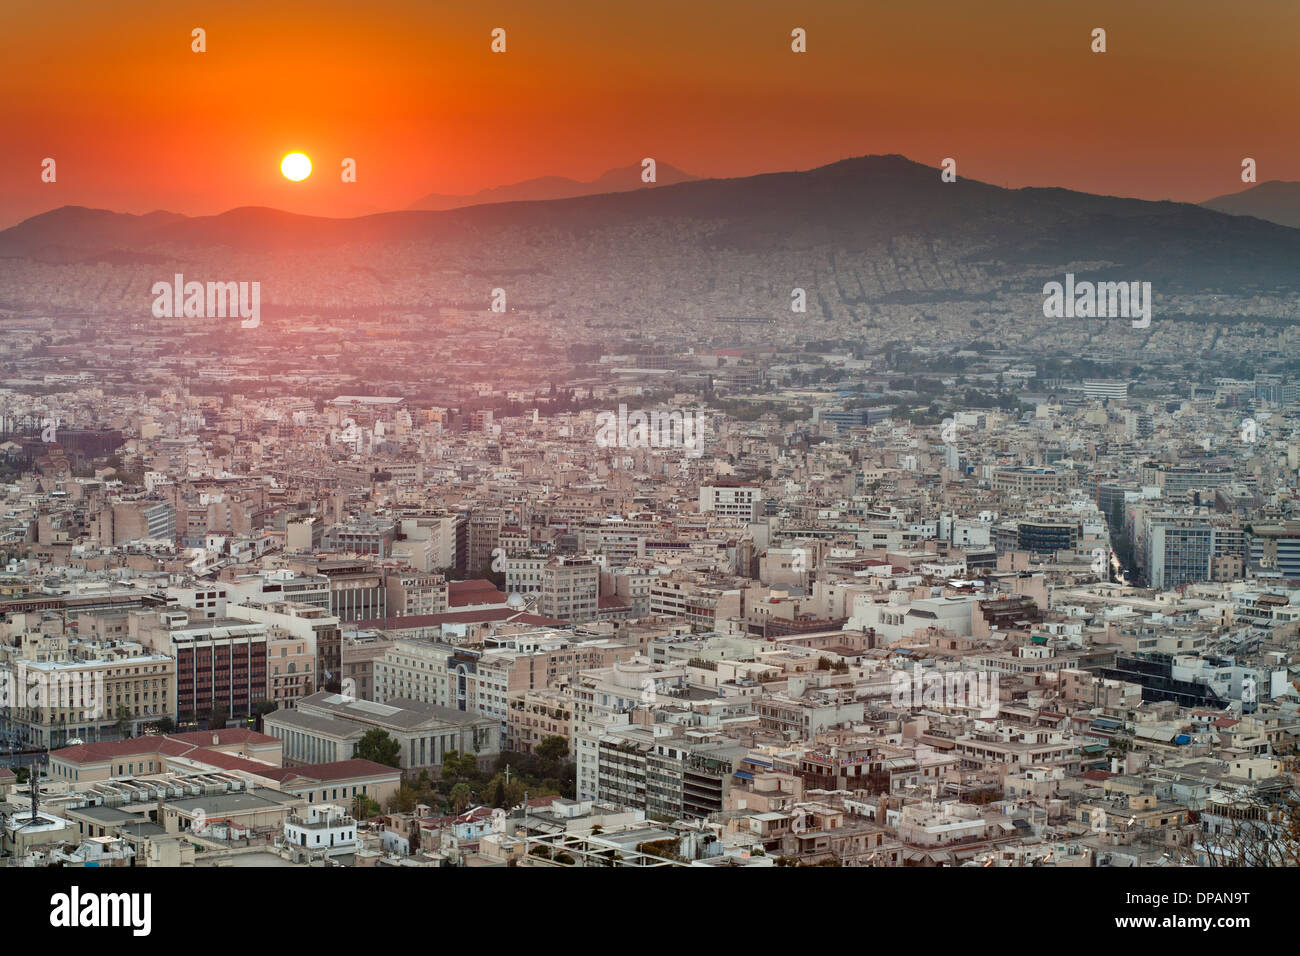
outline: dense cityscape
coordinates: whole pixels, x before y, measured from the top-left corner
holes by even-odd
[[[361,328],[326,310],[268,319],[245,331],[220,318],[147,329],[145,284],[106,266],[19,264],[5,291],[63,289],[61,308],[8,308],[2,348],[3,678],[7,689],[4,858],[7,865],[690,866],[1152,866],[1295,863],[1295,838],[1257,829],[1290,813],[1300,719],[1300,427],[1293,326],[1269,322],[1290,303],[1225,302],[1242,320],[1075,323],[1072,333],[1007,334],[1032,309],[1005,300],[872,307],[873,323],[834,320],[843,298],[782,321],[712,316],[706,303],[684,319],[713,333],[620,333],[565,317],[564,303],[506,311],[456,304],[419,312],[372,304]],[[936,344],[909,344],[905,327],[929,322]]]
[[[1289,890],[1276,871],[1300,866],[1300,158],[1294,144],[1296,7],[1186,0],[1175,14],[1146,4],[864,5],[848,0],[630,4],[257,1],[65,3],[0,8],[0,529],[0,871],[14,944],[123,941],[379,948],[422,936],[422,918],[510,913],[474,942],[517,941],[539,916],[567,943],[713,939],[724,910],[678,870],[774,869],[761,880],[810,906],[727,913],[739,941],[808,946],[804,921],[857,892],[865,904],[837,924],[865,941],[974,942],[994,926],[1003,945],[1103,944],[1106,933],[1286,931]],[[671,885],[639,887],[603,870],[659,870]]]

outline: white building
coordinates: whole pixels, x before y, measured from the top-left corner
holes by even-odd
[[[326,804],[314,804],[304,808],[305,815],[291,814],[284,822],[284,840],[290,846],[301,850],[322,852],[328,856],[354,853],[358,844],[355,819],[338,805]]]
[[[703,513],[712,512],[720,516],[736,518],[746,522],[757,522],[762,513],[762,489],[753,484],[727,483],[729,484],[701,485],[699,492],[699,510]]]

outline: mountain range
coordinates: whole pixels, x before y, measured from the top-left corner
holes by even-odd
[[[804,250],[820,250],[832,256],[876,251],[907,240],[935,259],[970,265],[1004,285],[1026,287],[1072,268],[1081,274],[1091,268],[1115,279],[1152,281],[1159,291],[1282,291],[1300,289],[1300,229],[1191,204],[1100,196],[1059,188],[1004,188],[968,179],[945,184],[938,170],[896,155],[850,158],[808,171],[772,173],[733,179],[704,179],[569,198],[494,202],[446,210],[404,210],[346,219],[303,216],[263,207],[241,207],[216,216],[188,217],[160,211],[141,216],[62,206],[0,232],[0,257],[23,257],[51,261],[160,261],[216,249],[244,254],[286,254],[345,247],[359,252],[396,242],[427,241],[498,253],[523,234],[534,262],[545,268],[575,250],[603,250],[608,256],[657,246],[704,259],[723,251],[779,263]],[[940,293],[954,281],[940,276],[917,280],[927,292]]]

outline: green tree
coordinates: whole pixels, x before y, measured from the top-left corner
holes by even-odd
[[[568,741],[561,735],[550,735],[541,740],[536,749],[537,756],[543,760],[552,763],[557,763],[565,758],[569,754]]]
[[[373,728],[365,733],[356,746],[355,754],[357,758],[369,760],[391,767],[396,768],[400,766],[400,743],[381,728]]]
[[[229,713],[227,705],[221,704],[217,704],[212,709],[209,715],[208,728],[214,730],[225,729]]]
[[[118,732],[119,738],[125,739],[131,736],[130,732],[132,716],[131,710],[125,705],[119,705],[116,712],[116,727]]]
[[[490,806],[509,809],[522,803],[525,790],[529,789],[519,778],[519,773],[513,773],[508,783],[503,773],[496,773],[483,788],[483,792],[491,795]]]
[[[449,795],[454,811],[458,814],[463,812],[469,804],[472,798],[472,791],[468,784],[464,782],[458,782],[452,788]]]
[[[352,800],[352,814],[354,819],[361,820],[370,818],[379,815],[381,811],[379,804],[367,795],[358,793]]]
[[[413,788],[402,783],[395,795],[389,801],[389,812],[407,813],[412,812],[419,801],[419,793]]]
[[[478,766],[478,758],[472,754],[461,754],[457,751],[449,751],[444,755],[441,767],[441,781],[450,785],[460,781],[478,781],[481,776]]]
[[[257,702],[254,706],[253,713],[256,720],[256,728],[258,732],[263,732],[263,723],[264,717],[274,712],[278,709],[278,704],[270,700],[263,700]]]

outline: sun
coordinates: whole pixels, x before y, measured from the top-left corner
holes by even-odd
[[[311,159],[301,152],[293,152],[283,158],[280,166],[282,174],[288,179],[294,181],[301,181],[305,179],[311,174],[312,168]]]

